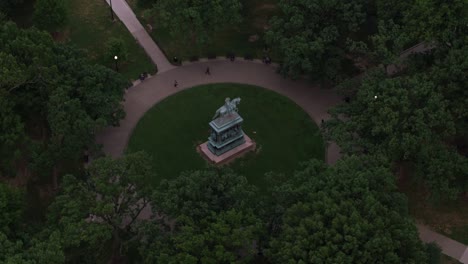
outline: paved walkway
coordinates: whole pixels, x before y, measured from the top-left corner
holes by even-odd
[[[112,8],[115,13],[142,47],[157,67],[159,73],[161,73],[175,68],[167,59],[163,52],[161,50],[155,43],[151,37],[144,28],[136,17],[131,8],[130,8],[125,0],[112,0]],[[109,0],[105,1],[109,4]]]
[[[432,231],[426,227],[421,225],[417,225],[421,240],[427,243],[434,242],[438,244],[442,248],[442,253],[455,259],[463,263],[468,264],[468,247],[465,245],[442,235]]]
[[[100,132],[97,136],[97,142],[103,144],[104,152],[114,157],[122,155],[131,134],[139,119],[155,104],[167,97],[182,90],[198,85],[210,83],[230,82],[250,84],[260,86],[277,92],[290,98],[306,111],[317,124],[329,118],[327,110],[340,102],[340,98],[331,90],[322,89],[318,86],[302,81],[294,81],[283,78],[277,74],[275,67],[254,62],[218,60],[189,64],[182,67],[176,67],[170,64],[163,53],[154,42],[138,20],[125,0],[113,0],[113,9],[117,15],[144,49],[158,68],[158,74],[131,88],[125,96],[124,109],[126,113],[125,119],[121,121],[120,126],[108,128]],[[425,242],[436,242],[442,249],[443,253],[464,263],[468,264],[468,250],[467,246],[432,231],[421,225],[417,225],[421,240]],[[340,157],[339,147],[333,143],[328,147],[326,159],[327,163],[334,164]],[[422,52],[433,47],[422,43],[407,50],[400,55],[403,58],[414,52]],[[147,219],[151,212],[149,205],[140,216]],[[204,71],[209,66],[213,75],[205,75]],[[174,79],[180,84],[177,88],[173,87]]]

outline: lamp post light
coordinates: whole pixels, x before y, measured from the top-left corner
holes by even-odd
[[[114,14],[112,6],[112,0],[109,0],[110,5],[110,9],[111,17],[112,21],[114,21]]]
[[[115,64],[115,68],[117,72],[119,71],[118,68],[118,56],[114,56]]]

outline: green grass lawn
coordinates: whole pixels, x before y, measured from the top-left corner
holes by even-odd
[[[95,62],[114,68],[114,61],[110,58],[104,58],[106,44],[111,37],[119,37],[123,39],[127,45],[129,52],[129,61],[119,65],[119,70],[126,78],[136,80],[141,72],[146,72],[152,73],[156,72],[156,67],[123,24],[118,20],[114,22],[111,21],[109,8],[107,4],[104,0],[68,0],[69,21],[67,30],[65,32],[64,38],[68,40],[79,48],[86,49],[89,56]]]
[[[247,177],[250,182],[262,188],[266,185],[264,174],[271,171],[291,173],[298,168],[299,162],[314,158],[324,160],[324,144],[318,127],[302,109],[289,99],[271,91],[254,86],[235,84],[215,84],[200,86],[181,92],[166,99],[156,105],[145,114],[136,127],[130,139],[127,151],[131,152],[143,150],[152,155],[154,168],[158,174],[158,178],[153,180],[156,185],[162,178],[173,178],[179,175],[181,171],[202,169],[210,166],[196,151],[196,146],[206,141],[209,135],[209,128],[208,124],[217,108],[223,105],[225,97],[241,97],[242,100],[238,110],[244,119],[243,131],[257,143],[257,153],[252,152],[229,165],[234,171]]]
[[[244,21],[236,26],[223,29],[211,35],[211,42],[203,46],[195,45],[187,45],[186,41],[178,41],[169,34],[168,30],[151,23],[153,27],[152,37],[164,51],[169,58],[176,56],[184,60],[188,60],[191,56],[206,57],[210,54],[214,54],[220,56],[225,56],[228,52],[232,52],[237,56],[242,57],[249,54],[255,58],[262,58],[264,54],[263,50],[265,42],[262,38],[265,28],[270,17],[278,14],[279,10],[276,4],[279,0],[249,0],[242,3],[244,4],[243,13]],[[137,0],[129,0],[129,2],[140,21],[145,25],[153,18],[143,16],[145,9],[138,6]],[[256,34],[261,38],[254,42],[248,42],[249,37]],[[278,56],[273,49],[269,54],[273,60],[277,60]]]

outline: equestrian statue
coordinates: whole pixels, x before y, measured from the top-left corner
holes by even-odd
[[[225,104],[217,110],[215,114],[212,119],[216,119],[216,118],[225,116],[234,112],[238,112],[238,110],[237,106],[240,102],[241,100],[239,97],[232,100],[231,101],[229,97],[225,99]]]

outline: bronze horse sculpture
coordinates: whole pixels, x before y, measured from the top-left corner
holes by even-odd
[[[242,100],[238,97],[239,98],[235,98],[232,100],[229,99],[231,98],[226,98],[225,100],[225,104],[217,110],[215,114],[212,119],[215,119],[219,117],[222,117],[229,114],[233,112],[238,112],[238,110],[237,106],[240,102]]]

